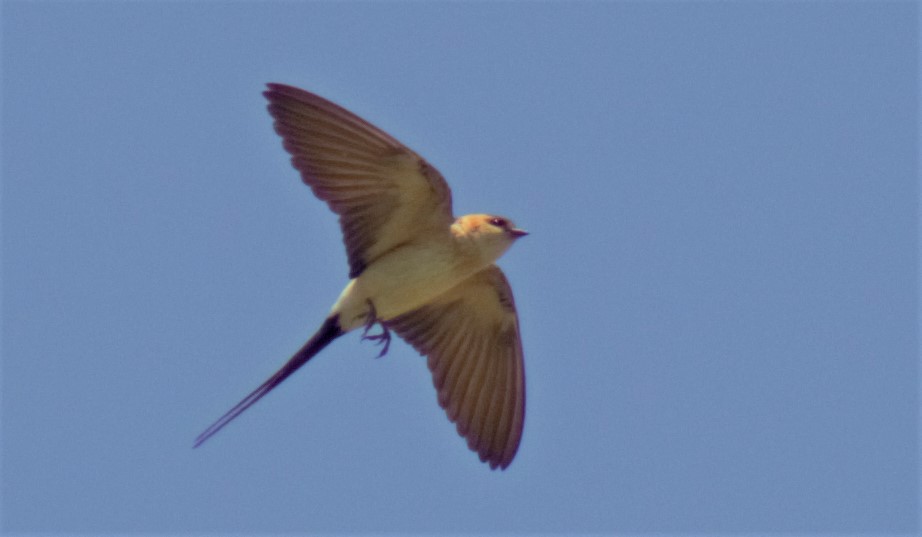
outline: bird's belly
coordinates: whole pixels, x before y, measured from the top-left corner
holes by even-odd
[[[345,331],[364,325],[369,318],[370,306],[374,308],[375,317],[380,320],[387,320],[416,309],[431,301],[475,272],[477,268],[460,260],[449,244],[406,246],[376,260],[346,287],[333,309],[340,314],[340,324]]]

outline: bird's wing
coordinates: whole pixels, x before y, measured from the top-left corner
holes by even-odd
[[[269,84],[264,94],[269,102],[268,109],[275,121],[275,130],[283,139],[284,148],[292,155],[293,166],[300,171],[303,181],[339,216],[350,267],[350,278],[354,278],[378,257],[394,248],[428,233],[447,233],[453,220],[450,189],[439,172],[414,152],[389,135],[354,114],[323,98],[300,89],[280,84]]]
[[[525,391],[523,354],[516,311],[510,286],[501,270],[494,264],[464,281],[432,303],[386,322],[387,326],[393,329],[423,355],[427,356],[439,402],[452,422],[456,422],[459,434],[467,439],[469,447],[494,469],[498,467],[505,469],[515,456],[522,434],[525,409]]]

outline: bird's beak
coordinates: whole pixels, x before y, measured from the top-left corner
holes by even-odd
[[[509,232],[514,238],[518,238],[523,237],[529,234],[527,231],[521,229],[515,228],[509,230]]]

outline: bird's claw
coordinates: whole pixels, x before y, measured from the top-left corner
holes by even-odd
[[[383,342],[383,347],[377,357],[377,358],[381,358],[388,352],[391,339],[390,331],[382,324],[382,332],[379,334],[367,335],[363,335],[362,340],[370,340],[380,344]]]
[[[377,345],[383,343],[383,347],[377,358],[381,358],[388,352],[391,339],[391,334],[387,327],[377,319],[374,306],[369,299],[369,313],[366,322],[363,334],[361,339],[374,341]],[[380,325],[382,333],[369,335],[368,332],[376,323]]]

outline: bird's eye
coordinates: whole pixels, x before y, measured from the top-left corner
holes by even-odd
[[[492,225],[500,228],[505,229],[507,226],[507,222],[505,219],[499,218],[491,218],[491,219],[487,221]]]

